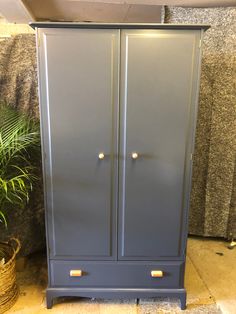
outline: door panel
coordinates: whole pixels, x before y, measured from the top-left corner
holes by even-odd
[[[181,222],[183,218],[184,205],[183,200],[184,191],[185,161],[190,164],[190,156],[186,156],[188,141],[190,112],[192,97],[192,86],[195,62],[196,40],[197,33],[185,31],[180,33],[176,31],[148,30],[123,30],[121,37],[121,102],[120,185],[119,218],[120,237],[119,242],[119,259],[153,259],[163,257],[177,257],[181,255],[181,245],[182,229]],[[132,160],[131,152],[137,152],[138,158]]]
[[[49,29],[40,31],[42,45],[40,46],[41,82],[41,113],[43,128],[44,151],[46,158],[44,163],[47,200],[48,234],[51,257],[90,259],[116,259],[116,199],[115,195],[117,175],[116,171],[117,137],[118,81],[118,68],[119,30],[107,30]],[[98,159],[99,152],[104,152],[104,159]]]

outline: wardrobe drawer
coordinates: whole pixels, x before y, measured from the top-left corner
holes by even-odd
[[[118,262],[111,263],[107,262],[87,262],[65,261],[50,261],[51,271],[51,285],[55,287],[61,286],[98,287],[114,287],[119,288],[126,287],[132,288],[137,287],[142,288],[146,287],[153,288],[176,288],[181,286],[183,266],[183,262],[148,263]]]

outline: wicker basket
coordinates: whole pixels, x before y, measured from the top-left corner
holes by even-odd
[[[11,308],[16,301],[18,296],[18,288],[16,283],[16,279],[15,258],[20,249],[20,244],[19,239],[11,238],[8,243],[4,243],[0,242],[0,251],[2,252],[5,259],[5,264],[0,266],[0,314],[4,313],[6,311]]]

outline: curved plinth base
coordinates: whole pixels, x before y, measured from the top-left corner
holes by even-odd
[[[53,299],[59,297],[72,296],[94,298],[114,299],[125,298],[132,298],[136,299],[143,298],[166,297],[171,298],[179,298],[181,303],[181,308],[182,310],[186,309],[186,289],[148,289],[142,288],[138,289],[126,288],[48,288],[46,292],[46,300],[48,309],[52,308],[53,304]]]

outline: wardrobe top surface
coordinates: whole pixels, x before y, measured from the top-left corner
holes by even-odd
[[[160,24],[154,23],[102,23],[82,22],[33,22],[29,23],[32,28],[85,28],[90,29],[88,28],[101,29],[165,29],[188,30],[206,30],[211,27],[209,26],[211,25],[203,24],[170,24],[164,23]]]

